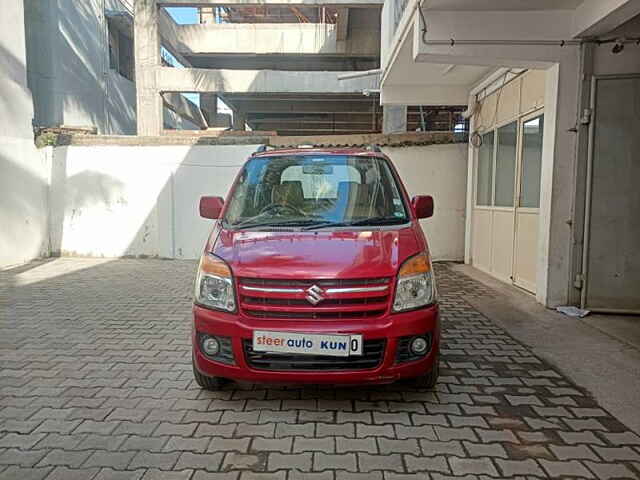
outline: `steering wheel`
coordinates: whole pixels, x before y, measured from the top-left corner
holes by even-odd
[[[272,203],[268,205],[261,209],[260,214],[262,214],[272,210],[279,209],[287,209],[294,213],[304,216],[306,216],[306,214],[303,210],[299,208],[289,204],[284,204]]]

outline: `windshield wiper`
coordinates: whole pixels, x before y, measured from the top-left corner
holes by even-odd
[[[298,226],[303,227],[311,225],[318,224],[318,219],[298,219],[296,220],[279,221],[269,220],[271,221],[257,222],[249,221],[249,220],[235,224],[229,224],[230,227],[235,228],[252,228],[271,227],[275,227]]]
[[[385,216],[381,216],[377,217],[374,217],[358,220],[346,222],[327,222],[321,223],[307,227],[305,230],[311,230],[328,227],[339,227],[362,226],[376,226],[398,224],[406,223],[408,220],[404,218]]]

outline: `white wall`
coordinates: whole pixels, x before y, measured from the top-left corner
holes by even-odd
[[[257,146],[160,146],[156,147],[94,146],[56,147],[53,157],[52,192],[52,251],[66,255],[110,257],[147,255],[171,258],[195,258],[199,256],[212,223],[198,216],[198,202],[201,195],[216,195],[225,196],[238,170]],[[436,205],[435,217],[423,222],[434,258],[440,260],[462,260],[464,248],[464,218],[466,175],[466,145],[457,144],[384,149],[396,165],[411,195],[430,194],[434,196]]]
[[[25,59],[25,42],[22,0],[15,0],[4,5],[0,19],[0,224],[0,268],[23,263],[48,252],[48,180],[50,169],[46,153],[35,149],[31,124],[33,116],[33,108],[31,94],[27,87]]]
[[[171,258],[198,258],[212,222],[199,218],[198,203],[201,195],[226,195],[229,187],[240,167],[257,146],[88,146],[71,146],[54,148],[51,198],[52,216],[52,251],[64,255],[110,257],[129,256],[155,256]]]
[[[465,218],[467,169],[467,144],[441,145],[386,148],[382,149],[393,161],[410,196],[419,195],[433,195],[435,205],[435,212],[433,218],[420,221],[427,236],[432,256],[436,260],[447,260],[462,261],[464,256]]]

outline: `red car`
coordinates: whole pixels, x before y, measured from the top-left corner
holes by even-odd
[[[195,379],[204,389],[217,389],[228,379],[256,382],[299,384],[381,384],[414,377],[422,387],[433,388],[438,378],[440,329],[436,287],[428,246],[418,219],[433,216],[433,198],[419,195],[410,200],[393,164],[376,146],[369,149],[299,149],[259,151],[250,157],[239,173],[225,203],[221,197],[202,197],[199,212],[203,218],[217,219],[205,247],[197,272],[193,313],[193,363]]]

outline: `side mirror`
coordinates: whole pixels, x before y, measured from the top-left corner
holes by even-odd
[[[200,200],[199,208],[200,216],[204,218],[213,219],[219,218],[222,211],[224,205],[224,201],[222,197],[207,196],[203,196]]]
[[[420,219],[429,218],[433,216],[434,210],[434,201],[432,196],[428,195],[421,195],[413,197],[412,202],[412,207],[417,218]]]

